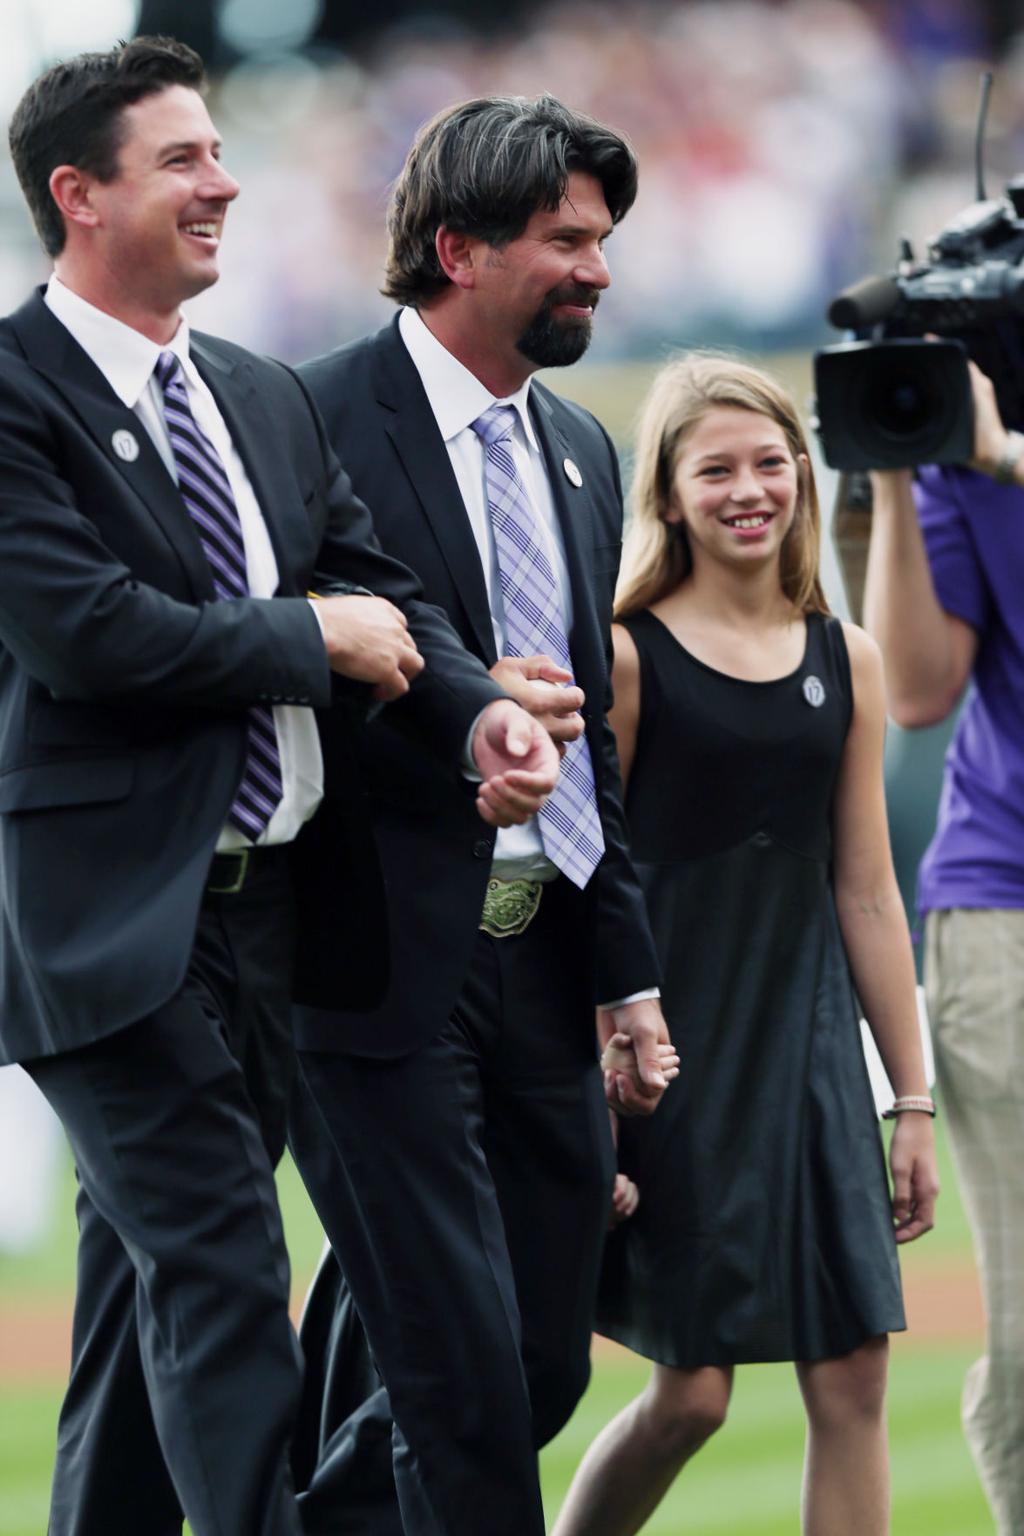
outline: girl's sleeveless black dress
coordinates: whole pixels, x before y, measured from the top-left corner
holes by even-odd
[[[646,896],[663,972],[663,1006],[681,1061],[681,1073],[650,1120],[620,1120],[620,1165],[640,1186],[639,1210],[609,1237],[601,1285],[597,1330],[653,1360],[677,1367],[837,1357],[877,1334],[905,1328],[884,1156],[860,1039],[858,1013],[834,904],[830,865],[832,796],[853,706],[846,642],[837,620],[809,616],[804,661],[792,675],[761,684],[719,673],[689,654],[654,615],[646,611],[625,620],[641,657],[641,715],[626,805],[633,855]]]

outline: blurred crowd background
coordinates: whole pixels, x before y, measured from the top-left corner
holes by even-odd
[[[6,119],[27,82],[52,59],[141,31],[170,31],[199,48],[215,74],[212,110],[243,192],[229,219],[220,286],[194,306],[196,320],[251,346],[295,361],[363,332],[390,312],[378,294],[386,194],[416,127],[443,105],[478,93],[554,93],[627,131],[639,153],[643,172],[638,203],[609,246],[615,288],[601,311],[593,352],[597,361],[646,356],[670,343],[730,343],[763,352],[806,347],[828,339],[823,309],[836,289],[865,272],[892,267],[901,234],[919,247],[973,197],[973,135],[980,69],[994,62],[997,72],[986,155],[990,193],[1024,165],[1024,6],[964,0],[563,0],[541,5],[503,0],[375,0],[88,0],[1,0],[0,109]],[[7,157],[0,165],[0,304],[12,306],[45,271]]]

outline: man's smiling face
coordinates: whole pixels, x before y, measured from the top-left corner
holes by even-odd
[[[493,248],[482,270],[485,311],[482,321],[498,346],[513,347],[537,367],[562,366],[576,362],[589,345],[594,311],[601,292],[609,285],[610,276],[602,247],[613,226],[600,182],[588,173],[574,172],[568,176],[565,194],[557,209],[535,211],[522,234],[502,247]]]
[[[117,175],[109,182],[92,184],[92,202],[98,214],[96,256],[135,304],[165,312],[217,282],[218,250],[226,208],[238,193],[238,183],[220,166],[220,143],[201,95],[185,86],[173,85],[126,108],[122,115]]]

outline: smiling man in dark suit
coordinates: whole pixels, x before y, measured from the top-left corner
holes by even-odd
[[[455,778],[469,742],[482,777],[476,802],[486,821],[505,825],[532,811],[555,782],[556,755],[544,732],[497,688],[420,593],[412,573],[382,553],[302,386],[287,369],[188,329],[178,305],[216,280],[221,225],[236,191],[202,97],[202,62],[171,39],[142,39],[54,67],[26,93],[10,125],[14,161],[55,275],[0,329],[0,1061],[21,1061],[62,1118],[77,1161],[80,1249],[71,1379],[61,1419],[49,1536],[180,1536],[184,1512],[196,1536],[293,1536],[301,1529],[286,1457],[301,1375],[288,1317],[288,1266],[273,1182],[294,1058],[289,1015],[297,934],[299,997],[331,1006],[374,999],[386,979],[386,920],[352,741],[368,700],[393,700]],[[322,742],[312,706],[324,707]]]
[[[531,380],[538,367],[573,363],[588,346],[594,308],[609,279],[603,245],[636,196],[634,154],[616,133],[546,97],[474,100],[441,114],[420,133],[392,195],[386,293],[404,306],[392,326],[300,369],[359,492],[374,504],[383,546],[408,562],[469,647],[566,748],[558,787],[532,828],[485,836],[451,777],[435,772],[413,781],[401,732],[382,720],[362,741],[391,906],[392,981],[381,1007],[339,1018],[307,1012],[299,1022],[300,1070],[291,1123],[292,1147],[353,1294],[394,1413],[394,1468],[406,1536],[538,1536],[543,1530],[535,1451],[566,1421],[587,1380],[593,1297],[613,1174],[612,1147],[595,1047],[595,1004],[605,1033],[635,1053],[633,1069],[607,1078],[615,1108],[649,1113],[665,1086],[656,964],[640,892],[626,853],[616,754],[607,721],[609,625],[623,527],[619,473],[612,444],[593,416]],[[302,1506],[308,1530],[330,1532],[346,1478],[363,1489],[366,1532],[390,1531],[396,1523],[366,1492],[380,1471],[379,1426],[388,1401],[380,1392],[335,1430],[328,1404],[321,1455]],[[313,1314],[321,1318],[335,1273],[323,1269]]]

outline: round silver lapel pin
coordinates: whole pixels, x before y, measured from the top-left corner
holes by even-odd
[[[133,462],[138,458],[140,450],[138,440],[130,430],[120,429],[113,433],[111,440],[111,445],[116,456],[123,461],[129,463]]]
[[[823,684],[816,675],[809,675],[803,680],[802,689],[804,697],[808,704],[815,708],[822,706],[825,701],[826,693]]]
[[[577,488],[582,487],[583,479],[581,472],[576,464],[572,459],[567,457],[563,462],[563,469],[566,476],[570,483]]]

